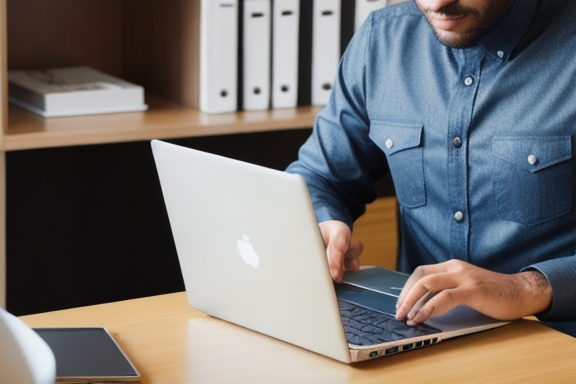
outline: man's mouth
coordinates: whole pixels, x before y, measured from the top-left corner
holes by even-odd
[[[428,18],[431,24],[437,29],[444,30],[448,31],[453,30],[459,26],[470,14],[450,14],[439,12],[432,11],[428,10],[427,12]]]

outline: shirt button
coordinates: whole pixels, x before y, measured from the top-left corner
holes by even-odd
[[[472,76],[469,76],[464,79],[464,85],[467,86],[471,86],[474,82],[474,80]]]
[[[394,145],[394,144],[393,140],[389,138],[389,139],[386,140],[385,143],[386,148],[391,149]]]
[[[538,158],[534,155],[529,155],[527,159],[527,160],[530,165],[534,165],[538,162]]]
[[[464,218],[464,215],[462,211],[456,211],[454,214],[454,219],[458,222],[462,222]]]
[[[498,57],[502,59],[504,56],[504,52],[500,50],[498,51],[497,52]]]
[[[452,142],[454,147],[458,149],[461,148],[462,144],[462,141],[460,137],[457,136],[453,138]]]

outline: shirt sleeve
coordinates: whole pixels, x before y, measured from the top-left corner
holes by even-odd
[[[547,321],[561,321],[570,320],[574,321],[576,317],[576,287],[576,256],[571,256],[551,260],[535,264],[523,269],[524,270],[537,270],[543,274],[548,280],[552,288],[553,297],[551,306],[547,312],[538,316],[539,319]]]
[[[351,227],[353,222],[364,213],[366,204],[374,200],[377,196],[376,182],[388,171],[385,155],[369,138],[369,120],[366,112],[365,103],[366,82],[364,66],[367,54],[371,29],[371,22],[365,22],[362,27],[354,36],[340,62],[329,103],[318,114],[311,137],[307,141],[300,149],[298,159],[287,168],[287,172],[299,174],[304,177],[308,185],[318,222],[329,220],[341,220]]]

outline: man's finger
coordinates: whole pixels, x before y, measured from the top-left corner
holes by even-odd
[[[428,291],[420,298],[410,310],[407,316],[409,320],[410,319],[414,319],[418,313],[427,302],[435,296],[438,292],[430,291]]]
[[[334,281],[338,283],[342,282],[345,269],[345,261],[346,255],[349,251],[351,235],[351,231],[345,223],[333,220],[321,223],[320,226],[321,232],[325,242],[327,255],[331,276]]]
[[[355,272],[360,269],[360,256],[363,250],[363,246],[361,242],[356,240],[352,240],[350,244],[349,250],[345,256],[344,265],[346,271]]]
[[[412,326],[426,321],[432,317],[435,317],[443,315],[459,305],[462,304],[462,298],[463,290],[457,288],[455,289],[449,289],[439,292],[431,297],[418,311],[414,311],[413,316],[408,316],[409,320],[407,322],[408,325]]]
[[[329,264],[330,273],[332,278],[335,282],[341,283],[343,278],[344,268],[344,254],[335,247],[331,246],[328,246],[326,251]]]
[[[406,282],[399,296],[397,306],[400,307],[408,294],[416,284],[420,283],[422,279],[428,276],[436,274],[444,273],[448,271],[448,263],[440,263],[438,264],[425,265],[417,267],[409,277]],[[440,289],[427,289],[430,290],[436,291]],[[426,292],[422,292],[423,295]]]
[[[400,301],[400,298],[397,305],[396,319],[400,320],[404,319],[409,316],[409,314],[417,303],[420,302],[424,305],[427,300],[425,299],[426,295],[430,293],[430,290],[420,283],[410,288],[405,294],[404,300]],[[403,294],[406,290],[406,287],[403,288]]]
[[[404,287],[398,300],[396,317],[397,319],[412,318],[436,293],[449,289],[459,286],[458,277],[446,272],[441,272],[437,273],[431,273],[419,278],[409,287],[408,284]]]

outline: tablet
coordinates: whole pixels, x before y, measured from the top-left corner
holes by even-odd
[[[134,383],[140,381],[140,374],[106,328],[34,328],[40,337],[45,340],[54,353],[56,360],[56,383],[89,382],[105,383],[110,382],[119,382]]]

